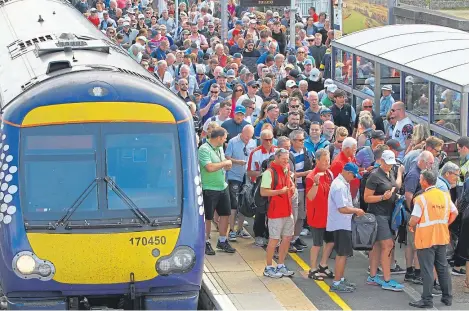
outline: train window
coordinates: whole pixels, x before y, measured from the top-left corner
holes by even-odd
[[[80,125],[66,125],[59,130],[56,126],[49,126],[38,128],[24,129],[22,133],[25,137],[22,149],[21,179],[23,183],[22,192],[24,193],[25,213],[41,214],[40,218],[50,219],[47,215],[53,215],[65,213],[73,204],[85,189],[92,184],[96,176],[96,137],[90,133],[86,133]],[[98,210],[97,187],[93,187],[89,194],[80,205],[80,211]],[[86,135],[79,135],[78,132],[82,132]]]
[[[158,129],[159,125],[153,126],[134,125],[136,129],[131,133],[120,133],[117,127],[115,132],[112,125],[104,125],[104,141],[106,153],[106,167],[107,174],[128,197],[141,209],[158,209],[157,213],[153,210],[150,214],[154,213],[159,216],[166,216],[180,214],[176,210],[178,206],[177,202],[179,183],[177,164],[177,136],[173,133]],[[116,192],[108,185],[107,193],[109,210],[121,210],[129,208]],[[141,127],[141,132],[137,129]]]
[[[459,134],[460,132],[460,119],[461,97],[461,93],[455,91],[437,84],[434,84],[434,109],[433,113],[434,117],[434,124],[438,125],[446,129]]]
[[[428,98],[429,90],[429,83],[424,79],[415,76],[409,75],[405,75],[405,99],[406,111],[409,112],[426,120],[428,120],[429,110],[429,102]]]

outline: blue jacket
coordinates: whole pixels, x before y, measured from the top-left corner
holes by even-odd
[[[263,125],[266,123],[270,123],[274,128],[276,127],[278,123],[276,119],[273,123],[267,118],[266,118],[262,120],[258,122],[258,123],[255,127],[254,133],[254,137],[260,137],[261,130]]]
[[[324,148],[326,148],[330,143],[325,137],[321,136],[319,141],[316,145],[314,142],[312,142],[310,137],[309,137],[305,140],[304,145],[308,152],[310,152],[315,158],[315,154],[317,150]]]
[[[385,117],[390,110],[393,103],[395,102],[393,97],[390,95],[386,97],[381,97],[380,102],[380,115],[381,117]]]

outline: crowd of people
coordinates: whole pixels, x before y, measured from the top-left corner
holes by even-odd
[[[355,109],[347,101],[346,93],[335,85],[331,77],[331,41],[335,38],[326,14],[310,8],[308,16],[296,18],[294,48],[287,44],[290,10],[258,12],[255,7],[243,8],[234,0],[229,0],[227,8],[221,8],[219,1],[181,0],[177,11],[172,0],[164,0],[162,6],[155,0],[74,0],[72,4],[114,43],[127,50],[130,56],[185,102],[193,117],[196,130],[206,221],[206,255],[216,255],[209,238],[214,224],[219,233],[216,249],[230,253],[237,251],[230,243],[240,238],[253,238],[245,229],[245,216],[240,213],[241,195],[248,185],[258,185],[259,195],[266,205],[256,205],[253,228],[255,245],[266,248],[265,277],[278,278],[295,274],[285,266],[285,254],[305,251],[309,246],[303,239],[308,236],[312,238],[310,278],[316,280],[333,279],[329,290],[337,292],[353,292],[357,286],[344,276],[347,257],[353,255],[351,232],[352,216],[359,217],[368,212],[376,216],[377,240],[369,254],[368,284],[392,291],[402,291],[405,286],[390,277],[395,274],[405,274],[404,281],[423,285],[422,300],[410,305],[423,308],[432,306],[432,296],[442,295],[442,302],[451,306],[451,282],[448,275],[447,243],[456,246],[451,274],[466,276],[465,291],[469,293],[469,279],[466,275],[469,246],[466,240],[469,233],[465,200],[469,167],[469,137],[463,137],[456,143],[461,160],[452,162],[443,150],[444,142],[421,124],[415,126],[406,114],[406,105],[392,97],[392,85],[383,85],[379,111],[375,112],[373,100],[366,99]],[[404,197],[409,226],[398,232],[391,229],[391,219],[398,197]],[[406,244],[405,269],[394,260],[394,246],[397,235]],[[227,39],[222,41],[221,9],[229,12]],[[336,253],[334,269],[329,268],[327,262],[334,249]],[[322,257],[318,258],[322,246]]]

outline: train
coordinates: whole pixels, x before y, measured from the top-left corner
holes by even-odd
[[[49,310],[86,309],[196,309],[202,280],[204,253],[204,211],[193,119],[185,103],[130,57],[127,51],[116,45],[97,29],[66,0],[0,0],[0,101],[1,107],[0,144],[0,282],[3,298],[8,309],[45,309]]]

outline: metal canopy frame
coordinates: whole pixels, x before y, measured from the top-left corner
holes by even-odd
[[[454,141],[455,141],[462,135],[468,135],[468,124],[469,85],[462,85],[407,66],[384,58],[376,54],[361,50],[360,48],[339,42],[341,39],[332,41],[331,69],[331,76],[337,86],[352,95],[355,103],[356,97],[373,99],[375,110],[379,115],[379,106],[381,94],[381,64],[400,71],[400,97],[403,102],[405,99],[405,76],[410,75],[424,79],[428,81],[429,91],[429,109],[427,119],[421,117],[408,112],[408,116],[413,122],[418,123],[424,122],[428,124],[431,131],[438,133]],[[434,121],[434,90],[435,84],[437,84],[457,92],[461,93],[460,118],[460,134],[455,133],[433,123]],[[356,89],[357,81],[357,56],[363,57],[372,62],[374,66],[374,74],[375,84],[374,91],[375,95],[374,98]],[[348,85],[336,80],[335,74],[338,50],[352,54],[352,83]],[[351,39],[356,35],[362,35],[366,36],[368,32],[376,33],[377,28],[365,30],[343,37],[348,39],[343,41],[358,42]],[[455,30],[450,28],[429,25],[429,32],[449,30],[447,32],[455,32]],[[415,33],[425,33],[424,28],[426,25],[406,25],[406,27],[415,28]],[[357,44],[357,46],[367,44],[374,42],[370,33],[368,41]],[[464,65],[469,63],[469,50],[468,53],[468,58],[463,60],[460,65]],[[378,28],[395,27],[399,27],[402,25],[394,25],[390,26],[384,26]],[[412,29],[410,31],[400,34],[412,34]],[[406,48],[413,44],[404,43]],[[380,54],[384,54],[389,53],[381,51]],[[387,39],[382,37],[379,40]]]

